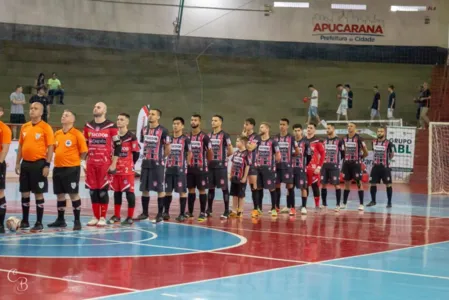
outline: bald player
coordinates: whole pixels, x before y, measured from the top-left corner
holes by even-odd
[[[40,103],[36,102],[31,104],[29,113],[31,121],[24,124],[21,129],[17,154],[15,171],[19,178],[23,216],[21,223],[21,229],[29,229],[30,192],[35,193],[37,218],[35,225],[31,230],[33,232],[39,232],[43,230],[42,222],[44,211],[44,193],[48,192],[48,182],[47,178],[54,151],[54,134],[51,126],[42,120],[44,106]]]
[[[115,174],[118,157],[121,151],[121,142],[116,124],[106,118],[107,108],[106,103],[99,102],[95,104],[93,111],[94,120],[86,124],[84,128],[84,133],[88,146],[88,152],[85,169],[86,173],[86,186],[90,191],[90,195],[92,203],[93,217],[87,224],[89,226],[97,226],[101,227],[106,225],[106,216],[109,200],[108,192],[109,188],[109,174]]]

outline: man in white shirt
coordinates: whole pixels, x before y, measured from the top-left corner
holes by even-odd
[[[318,92],[316,88],[311,84],[308,86],[310,93],[311,91],[311,95],[312,96],[308,97],[310,103],[308,111],[308,119],[306,124],[311,124],[311,120],[314,116],[317,120],[318,124],[322,124],[325,128],[326,127],[325,122],[324,120],[320,120],[320,118],[318,114]]]
[[[339,94],[337,94],[337,98],[341,101],[337,111],[337,120],[340,120],[340,116],[345,116],[347,122],[348,120],[347,112],[348,106],[348,91],[344,88],[342,84],[338,84],[336,87]]]

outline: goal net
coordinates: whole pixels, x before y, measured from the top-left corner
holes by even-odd
[[[449,123],[437,122],[431,122],[429,128],[429,145],[428,168],[428,194],[449,194]]]

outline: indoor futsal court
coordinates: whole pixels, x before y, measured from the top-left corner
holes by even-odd
[[[71,216],[67,215],[68,227],[64,230],[46,230],[37,234],[20,233],[14,234],[9,233],[0,237],[0,262],[2,299],[29,299],[31,294],[43,299],[249,299],[367,299],[449,299],[449,262],[446,257],[449,250],[449,208],[446,197],[434,196],[430,198],[415,186],[412,193],[408,186],[396,184],[392,210],[387,211],[384,201],[385,193],[380,191],[376,208],[368,208],[362,213],[357,211],[356,191],[351,192],[348,208],[337,214],[332,210],[335,199],[330,197],[328,210],[316,213],[311,208],[307,216],[290,217],[286,214],[273,219],[266,212],[270,205],[265,203],[264,216],[256,223],[249,215],[251,207],[247,204],[244,218],[222,221],[217,217],[223,208],[220,200],[215,205],[215,216],[202,223],[191,221],[181,224],[172,221],[154,225],[149,221],[137,222],[131,227],[108,226],[100,229],[84,226],[82,232],[71,231]],[[10,184],[7,188],[10,215],[20,215],[20,202],[17,186]],[[54,220],[56,212],[55,201],[49,194],[46,204],[45,224]],[[89,218],[89,200],[83,199],[84,224]],[[154,216],[156,199],[151,198],[150,215]],[[179,212],[176,203],[171,210],[172,217]],[[84,189],[81,195],[88,195]]]

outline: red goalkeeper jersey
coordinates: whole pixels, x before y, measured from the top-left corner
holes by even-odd
[[[309,144],[312,156],[310,163],[309,162],[308,168],[312,169],[316,169],[318,167],[322,167],[324,162],[325,156],[325,150],[323,144],[319,139],[314,136],[314,137],[307,139],[307,140]]]
[[[88,145],[88,154],[87,163],[96,165],[111,164],[114,150],[114,139],[119,139],[118,133],[118,129],[115,124],[115,123],[109,120],[105,120],[103,123],[95,123],[95,121],[92,121],[86,124],[83,131]]]

